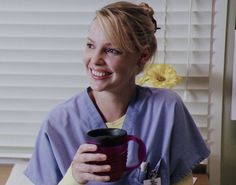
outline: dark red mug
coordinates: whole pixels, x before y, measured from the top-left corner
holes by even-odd
[[[141,162],[142,163],[146,156],[146,149],[145,145],[142,141],[142,140],[132,135],[127,135],[126,131],[122,129],[112,128],[105,128],[103,129],[98,129],[92,130],[87,133],[87,143],[94,144],[98,146],[96,153],[102,153],[107,155],[107,159],[106,161],[98,162],[90,162],[90,164],[105,165],[109,164],[110,166],[111,164],[111,171],[107,172],[99,172],[95,174],[99,175],[106,175],[110,176],[110,181],[115,181],[119,180],[125,171],[129,172],[136,168],[140,166]],[[128,141],[132,141],[136,142],[139,146],[137,153],[138,151],[138,163],[131,166],[127,166],[126,164],[128,151]]]

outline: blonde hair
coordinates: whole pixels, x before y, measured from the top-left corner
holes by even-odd
[[[96,19],[103,30],[108,39],[114,44],[126,52],[142,52],[147,45],[150,50],[150,58],[154,57],[157,47],[157,41],[155,35],[154,35],[157,29],[156,21],[153,17],[154,12],[152,8],[146,3],[142,3],[138,5],[129,2],[121,1],[120,2],[112,3],[102,8],[96,12]]]

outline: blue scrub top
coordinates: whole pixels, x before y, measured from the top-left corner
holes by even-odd
[[[150,163],[149,167],[150,171],[155,170],[161,178],[162,185],[169,185],[178,181],[191,171],[199,162],[208,157],[210,153],[195,124],[192,118],[181,99],[176,93],[170,90],[136,86],[136,91],[128,107],[123,127],[129,135],[134,135],[142,139],[146,145],[147,151],[146,161]],[[54,108],[49,114],[45,120],[38,135],[34,151],[27,168],[24,174],[36,185],[57,185],[63,177],[71,163],[74,156],[80,145],[85,142],[86,133],[91,129],[100,128],[105,128],[106,126],[101,116],[89,96],[88,92],[90,88],[87,89],[63,103]],[[145,176],[141,173],[139,167],[131,172],[125,173],[120,181],[107,183],[93,182],[87,183],[90,185],[96,184],[113,185],[138,185],[142,184]],[[127,163],[130,165],[137,162],[137,146],[132,141],[129,145],[129,150]]]

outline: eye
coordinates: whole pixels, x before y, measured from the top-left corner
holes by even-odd
[[[122,53],[122,52],[114,48],[105,48],[105,52],[108,53],[115,55],[121,55]]]
[[[88,43],[87,42],[86,47],[90,49],[94,49],[95,48],[93,44],[92,43]]]

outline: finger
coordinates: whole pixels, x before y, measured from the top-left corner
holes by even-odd
[[[84,144],[80,145],[80,146],[75,155],[73,159],[74,160],[76,160],[80,154],[81,155],[82,153],[89,152],[93,152],[97,150],[97,146],[93,144]]]
[[[111,168],[109,165],[105,165],[100,168],[98,168],[95,166],[92,167],[92,168],[85,165],[81,164],[81,166],[75,166],[75,168],[71,167],[75,170],[72,170],[73,177],[77,180],[76,181],[82,184],[86,184],[87,182],[92,180],[93,181],[99,181],[103,182],[111,180],[109,179],[111,178],[107,175],[108,176],[100,176],[92,173],[94,172],[91,171],[104,172]],[[83,169],[86,169],[92,172],[84,172],[82,171],[87,171]],[[73,164],[72,165],[73,167]]]
[[[73,161],[75,161],[79,163],[93,162],[96,161],[104,161],[108,158],[107,157],[105,154],[101,154],[97,153],[99,154],[95,153],[97,154],[93,153],[82,153],[84,154],[80,154],[75,156]]]
[[[102,176],[96,175],[89,173],[84,173],[83,176],[84,179],[88,181],[94,181],[103,182],[111,180],[110,179],[110,177],[108,176]]]
[[[95,165],[80,163],[82,164],[78,164],[75,166],[76,170],[77,171],[81,173],[81,172],[84,173],[89,173],[104,172],[109,172],[111,170],[111,166],[109,165]]]
[[[84,144],[80,145],[80,146],[77,152],[80,153],[89,152],[93,152],[97,150],[97,146],[94,144]]]

